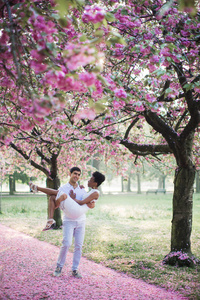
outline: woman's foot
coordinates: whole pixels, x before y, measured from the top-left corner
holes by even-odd
[[[54,227],[56,223],[54,219],[49,219],[49,221],[48,219],[45,227],[42,231],[46,231],[54,228]]]
[[[38,192],[37,187],[37,185],[36,185],[31,182],[29,182],[29,185],[30,189],[33,193],[37,193]]]

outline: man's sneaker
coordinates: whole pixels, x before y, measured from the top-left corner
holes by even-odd
[[[53,274],[55,277],[59,277],[61,275],[62,267],[57,266]]]
[[[72,276],[76,278],[82,278],[81,274],[76,270],[75,270],[73,271],[72,272]]]

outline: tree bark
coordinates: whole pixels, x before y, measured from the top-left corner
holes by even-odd
[[[10,195],[14,195],[14,180],[13,175],[9,175],[9,193]]]
[[[186,266],[192,267],[200,261],[192,255],[191,248],[191,243],[192,221],[193,199],[195,176],[196,170],[194,165],[192,162],[192,151],[193,139],[194,135],[192,132],[182,144],[181,141],[176,143],[177,152],[176,150],[177,158],[176,156],[178,166],[175,172],[174,184],[173,205],[173,213],[171,233],[171,252],[164,258],[163,262],[171,265]]]
[[[172,221],[171,242],[171,251],[180,251],[188,253],[191,253],[191,243],[190,239],[192,228],[192,218],[193,196],[194,188],[193,188],[195,176],[195,168],[193,167],[187,168],[180,168],[176,170],[174,183],[173,206],[173,217]]]
[[[60,186],[60,181],[57,175],[58,174],[57,161],[57,155],[52,154],[51,161],[51,167],[50,178],[47,178],[46,183],[47,187],[58,190]],[[56,224],[55,229],[59,229],[62,224],[61,212],[60,208],[57,208],[54,213],[54,219],[56,222]],[[48,216],[49,214],[49,210],[50,200],[48,196],[47,195],[48,212]]]
[[[141,187],[140,174],[139,172],[136,173],[137,179],[137,193],[140,194],[141,194]]]
[[[159,177],[158,188],[163,189],[165,189],[165,180],[166,176],[164,175],[160,175]]]
[[[200,263],[200,261],[191,253],[191,240],[190,240],[192,229],[192,218],[193,196],[194,188],[193,188],[195,177],[195,168],[190,167],[186,168],[180,168],[176,171],[174,184],[173,207],[173,213],[171,235],[171,251],[164,259],[162,263],[172,265],[181,266],[195,267],[193,266]]]
[[[121,178],[121,192],[124,192],[124,179],[122,175]]]
[[[127,192],[131,192],[131,180],[130,175],[129,175],[127,183]]]
[[[200,193],[200,179],[199,172],[200,174],[199,170],[197,171],[196,172],[196,193]]]

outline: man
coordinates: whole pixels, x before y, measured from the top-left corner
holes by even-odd
[[[85,225],[86,215],[84,214],[78,218],[73,220],[64,215],[63,220],[63,240],[59,256],[57,262],[57,266],[53,276],[60,276],[63,267],[65,262],[67,253],[72,243],[72,239],[74,235],[74,249],[72,269],[72,275],[77,278],[81,278],[82,277],[78,271],[78,267],[80,262],[85,232]],[[81,174],[81,170],[77,167],[73,167],[70,171],[70,178],[68,183],[60,187],[58,192],[57,199],[63,191],[65,194],[69,195],[71,191],[76,195],[76,199],[81,200],[86,192],[86,191],[79,186],[77,182],[79,179]],[[89,207],[94,207],[94,204],[88,204]]]
[[[66,260],[67,253],[72,243],[73,236],[74,238],[74,249],[72,269],[72,275],[77,278],[82,278],[81,274],[78,271],[78,269],[82,253],[82,248],[84,239],[85,231],[85,225],[86,215],[84,214],[79,217],[80,218],[75,219],[71,219],[64,215],[63,218],[63,239],[62,244],[57,262],[57,266],[53,274],[53,275],[57,277],[61,275],[62,269]],[[81,174],[81,170],[77,167],[70,168],[70,177],[68,183],[60,187],[58,191],[51,189],[38,187],[32,184],[33,190],[42,192],[46,193],[51,196],[50,202],[52,203],[64,193],[68,195],[75,194],[77,200],[82,200],[85,193],[86,193],[85,189],[81,188],[77,183],[79,179]],[[96,203],[89,203],[86,205],[90,208],[94,208]],[[49,206],[54,207],[52,204]],[[49,219],[47,223],[51,220]],[[49,226],[51,227],[53,223]]]

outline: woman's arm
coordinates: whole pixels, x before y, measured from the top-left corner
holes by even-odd
[[[88,196],[88,197],[83,200],[72,199],[75,201],[80,205],[87,204],[93,200],[97,200],[99,197],[99,193],[95,191],[96,192],[94,192]]]

